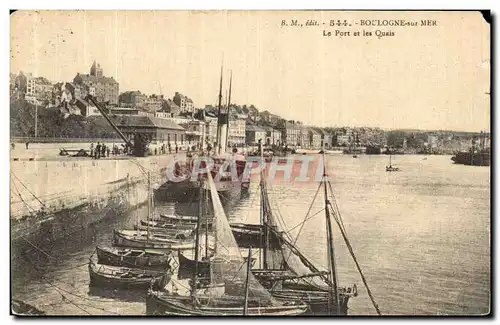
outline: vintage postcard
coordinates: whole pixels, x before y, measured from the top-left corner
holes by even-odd
[[[18,10],[10,14],[10,189],[11,315],[78,316],[276,316],[485,316],[491,313],[491,165],[490,92],[491,15],[490,11],[265,11],[40,11]]]

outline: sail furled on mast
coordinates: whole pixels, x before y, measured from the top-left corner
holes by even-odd
[[[248,296],[250,300],[257,301],[261,305],[280,305],[250,272],[247,279],[247,268],[245,260],[235,239],[217,192],[216,187],[211,174],[208,172],[207,184],[212,200],[214,214],[213,225],[215,241],[216,240],[214,257],[211,261],[211,284],[216,285],[225,284],[225,295],[241,297],[245,297],[245,285],[248,284]]]

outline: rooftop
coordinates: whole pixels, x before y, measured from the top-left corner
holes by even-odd
[[[81,74],[79,72],[75,78],[80,77],[84,82],[87,81],[95,82],[108,83],[119,83],[112,77],[104,77],[98,78],[98,77],[87,74]]]
[[[166,119],[159,118],[148,116],[125,115],[123,116],[110,116],[110,118],[117,126],[138,127],[145,127],[176,130],[182,131],[184,128],[173,122]]]
[[[266,132],[266,129],[263,128],[255,125],[247,125],[246,127],[246,131],[262,132]]]

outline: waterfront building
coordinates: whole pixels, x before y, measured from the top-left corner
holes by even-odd
[[[281,129],[282,137],[282,143],[287,146],[292,148],[295,147],[300,146],[301,136],[301,127],[299,124],[292,120],[293,121],[285,121],[283,120],[281,124],[282,125],[277,126]]]
[[[299,133],[299,147],[303,148],[307,148],[310,147],[310,137],[309,128],[302,125],[299,125],[300,130]]]
[[[337,145],[342,146],[348,146],[350,143],[350,136],[347,134],[337,134],[336,137],[336,141]]]
[[[267,132],[265,128],[254,125],[248,124],[245,131],[246,136],[245,143],[248,145],[257,145],[261,139],[262,143],[266,143],[266,140]]]
[[[120,116],[110,116],[110,118],[118,127],[123,134],[132,140],[136,132],[147,136],[152,144],[163,144],[168,145],[169,142],[174,149],[176,145],[181,146],[185,146],[185,130],[182,126],[167,120],[149,116],[122,115]]]
[[[228,146],[241,146],[245,144],[246,130],[246,120],[236,118],[236,116],[232,116],[229,120],[228,144]]]
[[[266,131],[265,144],[269,146],[270,145],[277,145],[279,146],[281,142],[281,131],[272,127],[268,126],[261,127]]]
[[[308,130],[309,140],[308,138],[309,142],[308,141],[307,145],[309,148],[317,149],[321,148],[322,144],[322,134],[313,128],[309,128]]]

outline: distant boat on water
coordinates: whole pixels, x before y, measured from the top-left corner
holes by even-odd
[[[400,169],[396,167],[392,166],[392,155],[389,155],[389,159],[390,161],[389,166],[386,166],[386,172],[389,172],[400,171]]]
[[[491,148],[486,146],[486,133],[481,131],[480,139],[478,140],[481,142],[477,146],[477,138],[472,139],[472,145],[470,149],[466,151],[457,152],[451,159],[456,164],[470,165],[477,166],[490,166]]]

